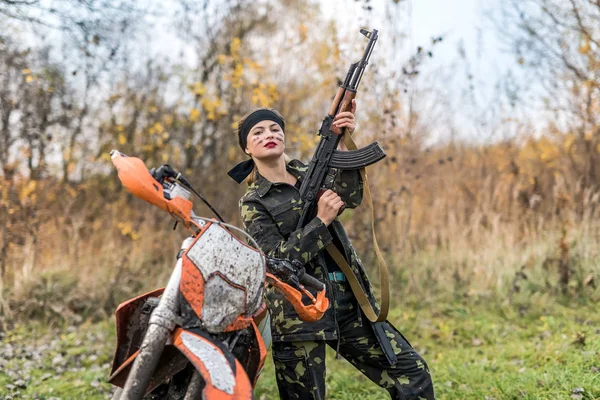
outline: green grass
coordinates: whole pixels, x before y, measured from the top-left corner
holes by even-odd
[[[600,399],[600,315],[595,304],[566,305],[546,298],[533,298],[525,304],[515,305],[493,302],[465,305],[449,303],[432,307],[413,305],[404,309],[393,309],[390,318],[428,362],[434,381],[437,398],[445,399]],[[97,324],[85,324],[78,327],[49,328],[38,324],[23,325],[6,334],[0,346],[0,398],[63,399],[107,399],[111,386],[105,383],[110,367],[114,342],[113,326],[111,320]],[[388,399],[388,394],[364,377],[343,359],[336,360],[332,350],[328,351],[326,384],[329,399]],[[257,399],[278,399],[271,358],[269,357],[255,392]],[[12,349],[8,354],[6,345]]]

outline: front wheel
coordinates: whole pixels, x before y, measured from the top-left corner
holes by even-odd
[[[123,389],[119,387],[118,386],[113,395],[111,399],[112,400],[119,400],[123,391]]]

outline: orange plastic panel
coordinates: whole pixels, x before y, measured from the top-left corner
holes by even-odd
[[[173,344],[185,355],[200,373],[206,383],[203,392],[203,398],[214,400],[253,399],[252,386],[244,369],[237,359],[230,353],[226,355],[218,346],[206,338],[180,328],[175,331]]]
[[[291,286],[281,281],[271,274],[267,273],[267,282],[281,292],[292,305],[294,309],[302,320],[309,322],[314,322],[320,319],[328,308],[329,306],[329,301],[325,296],[325,289],[318,292],[315,299],[308,291],[303,292],[312,298],[312,304],[308,305],[304,305],[302,301],[302,293]]]

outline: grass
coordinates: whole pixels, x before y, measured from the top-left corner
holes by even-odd
[[[414,305],[392,310],[390,318],[428,362],[434,379],[438,399],[600,399],[600,316],[592,303],[564,304],[542,296],[534,296],[521,306],[492,301],[469,304],[437,302],[438,306]],[[108,320],[99,323],[74,326],[50,327],[35,323],[19,326],[4,335],[0,351],[0,395],[1,399],[69,399],[74,398],[109,399],[111,388],[105,381],[109,373],[114,341],[113,322]],[[333,351],[329,349],[327,365],[327,389],[329,399],[388,399],[387,393],[369,381],[343,359],[336,360]],[[272,362],[269,356],[255,392],[257,399],[278,399]]]

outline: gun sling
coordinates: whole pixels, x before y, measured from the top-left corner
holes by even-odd
[[[389,276],[388,268],[377,242],[375,231],[375,219],[372,198],[365,169],[363,168],[359,170],[363,181],[363,189],[371,211],[371,225],[373,237],[373,244],[378,261],[381,293],[380,311],[378,315],[373,308],[353,271],[344,257],[332,242],[326,247],[327,251],[338,265],[348,280],[350,286],[363,312],[369,321],[374,322],[381,322],[387,319],[389,308]],[[344,143],[349,150],[356,150],[357,146],[349,134],[343,134]]]

